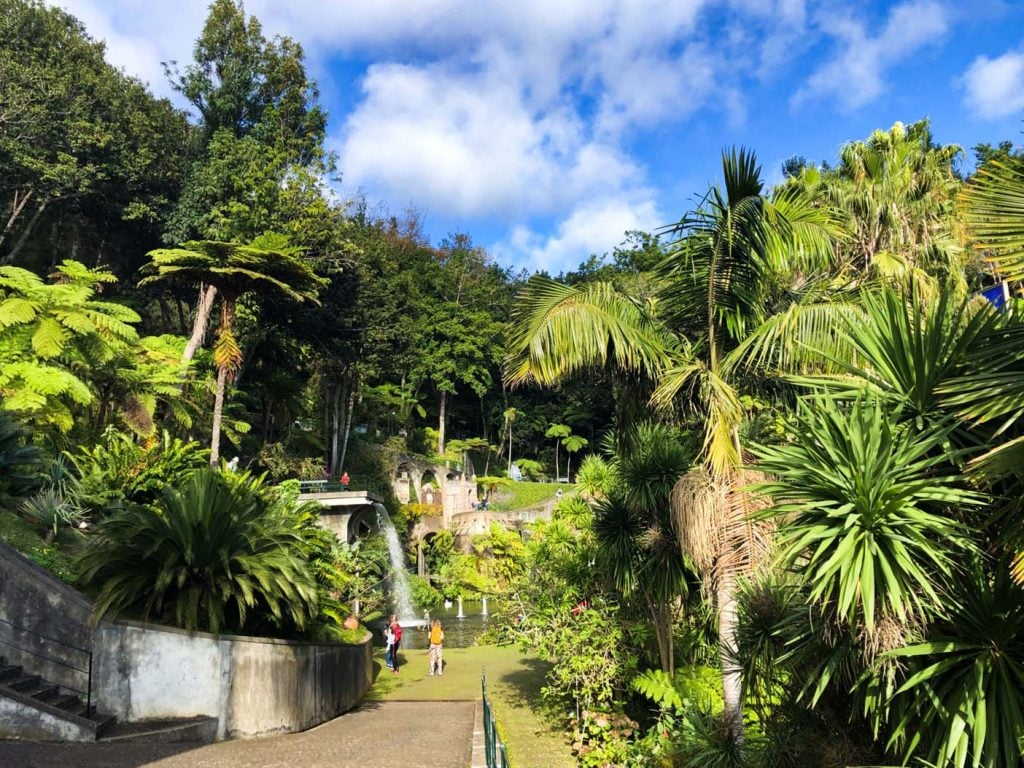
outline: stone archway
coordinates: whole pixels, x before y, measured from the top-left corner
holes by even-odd
[[[351,544],[372,532],[380,529],[379,511],[376,509],[376,505],[367,505],[351,513],[346,526],[346,541]]]

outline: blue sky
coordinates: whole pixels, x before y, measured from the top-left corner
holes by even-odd
[[[288,34],[303,43],[330,115],[329,145],[339,155],[343,198],[360,194],[398,214],[411,205],[422,211],[427,232],[436,243],[451,231],[467,232],[505,265],[558,272],[618,245],[626,229],[651,229],[676,219],[717,176],[722,147],[741,144],[756,150],[767,180],[778,180],[780,163],[796,153],[815,161],[834,159],[842,143],[867,137],[872,130],[928,117],[940,143],[1024,142],[1024,0],[916,0],[853,3],[828,0],[374,0],[248,0],[246,9],[260,18],[267,34]],[[205,0],[60,0],[55,2],[80,18],[94,37],[107,41],[109,60],[170,96],[160,65],[163,60],[187,61],[205,17]]]

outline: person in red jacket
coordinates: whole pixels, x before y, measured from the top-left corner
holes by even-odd
[[[393,673],[397,673],[399,668],[398,651],[402,636],[402,629],[397,619],[397,615],[391,614],[389,625],[394,637],[393,652],[392,650],[393,667],[392,669]]]

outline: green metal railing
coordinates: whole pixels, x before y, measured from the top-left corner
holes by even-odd
[[[511,768],[506,752],[506,748],[498,732],[497,722],[487,695],[486,673],[482,677],[483,723],[485,742],[486,768]]]

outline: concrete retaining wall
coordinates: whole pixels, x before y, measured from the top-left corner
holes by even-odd
[[[358,705],[373,682],[371,635],[357,646],[326,645],[271,639],[212,635],[128,622],[101,625],[97,632],[94,688],[99,710],[116,715],[121,721],[200,716],[217,718],[219,738],[243,738],[275,733],[301,731],[326,721]]]
[[[92,605],[82,594],[4,543],[0,541],[0,654],[13,664],[20,665],[51,682],[82,692],[87,691],[89,653],[92,649],[93,630],[89,623]]]

